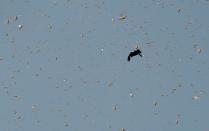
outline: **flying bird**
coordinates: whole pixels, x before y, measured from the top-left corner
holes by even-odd
[[[138,48],[138,45],[137,47],[134,51],[129,53],[128,58],[127,60],[130,61],[132,57],[138,55],[142,57],[143,57],[141,50]]]

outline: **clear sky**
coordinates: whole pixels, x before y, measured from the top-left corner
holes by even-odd
[[[209,130],[209,49],[209,0],[203,0],[0,0],[0,112],[0,131],[122,131],[185,131],[189,130],[204,131]],[[144,57],[137,56],[132,58],[130,62],[126,62],[129,53],[138,45]]]

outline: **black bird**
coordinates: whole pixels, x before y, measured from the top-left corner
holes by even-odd
[[[138,49],[138,47],[132,52],[130,52],[129,56],[128,54],[128,59],[126,60],[130,61],[131,59],[131,57],[138,55],[142,57],[143,56],[141,50]]]

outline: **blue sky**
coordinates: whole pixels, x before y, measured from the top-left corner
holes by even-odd
[[[208,16],[209,8],[209,2],[205,0],[122,0],[118,1],[104,0],[62,0],[58,1],[42,0],[2,0],[0,6],[0,75],[0,99],[1,107],[0,116],[1,130],[10,131],[35,131],[39,130],[50,131],[79,131],[83,130],[100,131],[118,131],[124,129],[128,131],[146,131],[157,130],[162,131],[209,130],[208,122],[209,118],[208,92],[209,64],[208,60],[209,56],[209,20]],[[136,56],[127,63],[127,56],[138,45],[144,57]],[[125,20],[120,20],[120,16],[126,16]]]

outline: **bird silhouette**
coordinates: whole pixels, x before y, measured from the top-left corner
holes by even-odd
[[[130,61],[132,57],[136,56],[137,55],[141,56],[142,58],[143,56],[141,51],[138,47],[137,45],[137,47],[134,51],[129,53],[128,58],[127,60]]]

